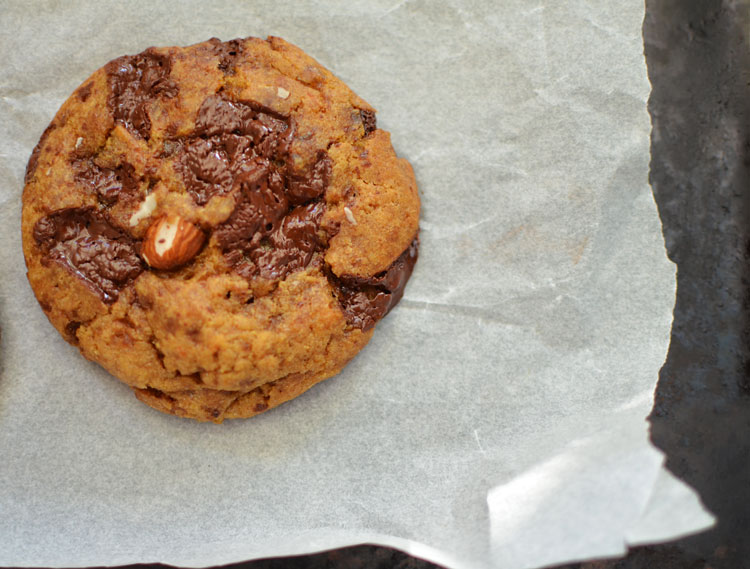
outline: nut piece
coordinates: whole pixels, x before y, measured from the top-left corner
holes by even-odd
[[[170,215],[159,218],[148,228],[141,250],[141,255],[150,266],[157,269],[169,270],[178,268],[191,260],[200,250],[205,240],[205,235],[199,228],[175,215]]]
[[[153,212],[156,208],[157,203],[156,200],[156,196],[152,193],[147,196],[141,204],[136,212],[132,214],[129,223],[131,227],[135,227],[143,219],[150,217]]]
[[[354,225],[357,225],[357,222],[350,208],[345,206],[343,209],[345,215],[348,221]]]

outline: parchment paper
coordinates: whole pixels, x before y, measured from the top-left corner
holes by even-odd
[[[14,0],[0,6],[0,168],[1,300],[0,458],[0,566],[80,566],[153,562],[200,566],[370,542],[395,546],[448,566],[520,568],[623,553],[627,543],[646,543],[700,530],[713,523],[693,492],[662,470],[662,457],[648,442],[646,420],[659,370],[667,353],[676,273],[665,255],[659,219],[647,180],[650,124],[645,105],[649,91],[642,49],[643,2],[506,0],[495,2],[405,0],[296,3],[282,2],[55,2],[33,4]],[[414,164],[423,199],[421,258],[401,304],[380,325],[371,343],[343,373],[283,407],[252,420],[207,426],[160,414],[137,402],[128,389],[65,343],[46,320],[26,281],[20,243],[21,178],[31,149],[63,100],[94,70],[116,56],[157,45],[188,45],[215,36],[223,38],[281,35],[317,58],[378,109],[378,126],[392,132],[396,150]]]

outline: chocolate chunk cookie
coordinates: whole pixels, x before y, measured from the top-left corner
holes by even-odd
[[[65,102],[35,148],[28,163],[23,198],[23,243],[29,280],[43,310],[65,339],[133,388],[138,399],[161,411],[206,422],[253,416],[289,400],[337,372],[368,342],[375,326],[400,299],[417,257],[419,200],[412,167],[394,153],[388,133],[377,128],[375,110],[308,55],[282,39],[214,40],[188,47],[151,48],[137,55],[118,58],[92,74]]]

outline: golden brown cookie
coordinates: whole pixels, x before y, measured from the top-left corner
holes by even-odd
[[[23,243],[29,280],[43,310],[64,338],[134,389],[137,398],[160,411],[204,421],[253,416],[288,400],[336,373],[368,342],[375,325],[400,299],[417,257],[419,198],[410,163],[395,156],[388,133],[376,127],[375,110],[308,55],[281,38],[220,41],[216,39],[188,47],[151,48],[137,55],[118,58],[92,74],[65,102],[33,151],[27,169],[23,199]]]

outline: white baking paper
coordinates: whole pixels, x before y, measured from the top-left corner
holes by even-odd
[[[6,0],[0,7],[0,269],[0,566],[83,566],[154,562],[197,567],[369,542],[391,545],[453,568],[521,568],[624,553],[627,544],[665,540],[708,527],[713,522],[693,492],[662,470],[663,457],[649,443],[646,423],[659,370],[667,354],[676,271],[666,257],[657,212],[647,180],[650,124],[646,106],[649,90],[642,46],[643,2],[502,0],[493,2],[405,0],[332,2],[232,1],[27,2]],[[378,126],[391,131],[397,151],[414,165],[423,201],[420,259],[402,302],[379,326],[371,343],[340,375],[278,409],[251,420],[205,425],[160,414],[136,401],[129,390],[64,342],[47,322],[26,281],[20,242],[21,181],[29,153],[60,104],[90,73],[114,57],[156,45],[186,45],[216,36],[224,38],[281,35],[317,58],[378,109]]]

